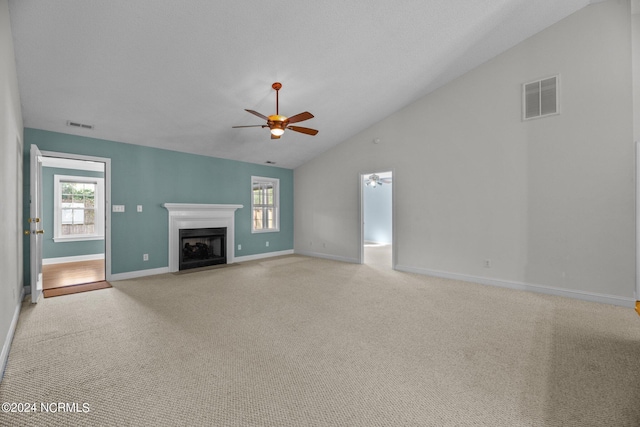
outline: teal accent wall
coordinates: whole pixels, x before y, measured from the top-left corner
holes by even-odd
[[[168,211],[160,205],[167,202],[179,203],[243,204],[243,208],[235,211],[235,229],[236,257],[293,249],[293,171],[289,169],[196,155],[34,129],[24,128],[24,188],[25,192],[24,219],[28,218],[29,188],[30,175],[29,155],[30,145],[35,144],[42,150],[107,158],[111,158],[111,205],[125,205],[125,213],[111,213],[111,248],[112,274],[166,267],[168,266]],[[251,175],[276,178],[280,179],[280,232],[251,234]],[[25,284],[30,283],[29,266],[29,239],[24,239],[24,260]],[[136,212],[136,205],[143,205],[143,213]],[[149,254],[149,261],[141,261],[144,253]],[[242,245],[242,251],[237,250],[237,244]]]
[[[104,177],[104,173],[92,171],[47,167],[42,167],[42,174],[43,198],[43,229],[47,231],[44,236],[43,245],[43,258],[47,259],[49,258],[68,257],[81,255],[98,254],[104,253],[105,249],[105,244],[104,240],[96,240],[72,242],[54,242],[54,194],[55,190],[54,185],[54,175],[82,176],[89,177]]]

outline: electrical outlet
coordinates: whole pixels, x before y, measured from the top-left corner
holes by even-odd
[[[149,259],[149,255],[147,254],[143,254],[143,261],[148,261]]]
[[[242,250],[242,248],[241,244],[238,244],[238,250]]]
[[[142,212],[143,210],[143,209],[142,205],[137,205],[137,212]]]
[[[484,268],[491,268],[492,266],[491,260],[490,259],[486,259],[484,262]]]
[[[266,246],[269,247],[269,241],[266,241]]]

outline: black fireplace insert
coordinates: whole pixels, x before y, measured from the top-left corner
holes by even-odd
[[[183,270],[220,264],[226,264],[226,227],[220,228],[181,229],[179,229],[180,250],[179,263],[179,270]]]

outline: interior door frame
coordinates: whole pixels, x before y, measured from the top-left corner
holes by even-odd
[[[359,234],[359,250],[358,263],[363,265],[364,261],[364,193],[363,191],[365,178],[373,173],[390,172],[392,177],[392,250],[392,258],[391,265],[393,270],[396,270],[397,262],[397,225],[397,211],[396,207],[397,181],[395,169],[391,168],[377,168],[376,171],[365,172],[361,172],[358,174],[359,214],[360,221]]]
[[[111,159],[100,157],[49,151],[41,151],[42,156],[49,157],[86,161],[101,162],[105,164],[104,175],[104,191],[105,223],[104,221],[105,231],[104,235],[105,241],[105,280],[109,282],[112,278],[111,269]]]
[[[30,290],[32,303],[37,303],[43,291],[42,258],[43,237],[44,231],[42,227],[42,172],[42,154],[37,145],[32,144],[30,147],[30,189],[29,194],[30,198],[29,209],[29,225],[30,259],[30,267],[31,285]]]
[[[636,146],[636,216],[636,265],[635,290],[636,310],[640,315],[640,141],[636,141]]]

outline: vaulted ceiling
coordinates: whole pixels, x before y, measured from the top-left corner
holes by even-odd
[[[295,168],[419,98],[594,1],[582,0],[402,0],[395,2],[374,0],[310,1],[288,0],[223,2],[204,0],[56,0],[9,0],[24,124],[28,127],[256,163],[275,162],[278,167]],[[280,114],[290,116],[308,110],[316,117],[298,125],[320,130],[316,137],[288,131],[278,140],[270,140],[268,128],[231,129],[235,125],[263,124],[260,118],[243,111],[248,108],[268,116],[275,113],[275,94],[270,84],[281,81]],[[93,130],[67,126],[68,121],[94,125]]]

